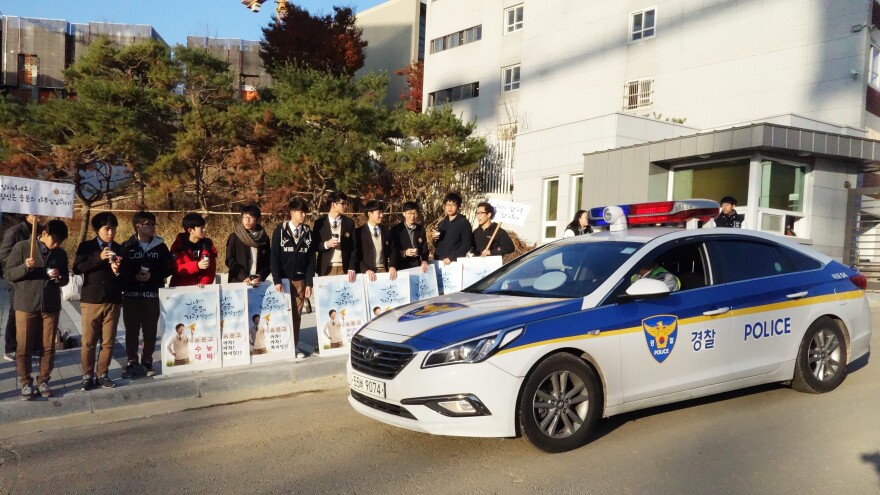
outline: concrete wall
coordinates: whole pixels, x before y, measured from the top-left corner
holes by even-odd
[[[848,234],[845,229],[846,218],[847,190],[844,185],[846,180],[852,185],[857,184],[857,175],[858,171],[855,165],[851,165],[823,158],[817,158],[811,173],[812,187],[809,192],[810,207],[806,212],[809,219],[811,236],[813,243],[812,247],[823,253],[842,262],[844,253],[844,240]]]
[[[365,66],[356,74],[361,75],[369,71],[386,71],[390,79],[385,104],[394,105],[401,103],[400,95],[407,89],[405,78],[394,74],[398,70],[404,69],[419,58],[420,20],[420,12],[421,0],[390,0],[357,14],[357,26],[363,29],[363,37],[367,42]]]
[[[23,82],[19,80],[19,54],[39,56],[38,86],[48,88],[63,88],[63,71],[67,64],[67,40],[68,24],[63,20],[34,19],[11,16],[4,16],[2,24],[2,85],[17,86]]]
[[[219,59],[229,63],[229,72],[236,90],[240,90],[239,84],[244,84],[256,87],[264,87],[273,85],[273,80],[263,66],[259,53],[259,42],[239,39],[213,38],[194,36],[187,36],[187,44],[188,48],[201,48]]]

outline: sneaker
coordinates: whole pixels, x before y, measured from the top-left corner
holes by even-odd
[[[3,358],[4,361],[15,361],[16,359],[15,353],[14,352],[10,352],[8,353],[4,353]]]
[[[106,375],[103,375],[97,379],[96,384],[104,388],[113,388],[117,385]]]
[[[123,372],[120,378],[127,379],[133,379],[138,377],[143,376],[143,372],[140,366],[137,361],[129,361],[125,367]]]
[[[152,362],[146,362],[142,364],[144,370],[147,377],[151,377],[155,375],[155,370],[153,369]]]
[[[39,394],[44,398],[50,398],[52,395],[49,385],[45,382],[43,382],[39,384],[38,389]]]
[[[81,391],[88,391],[92,389],[95,385],[94,378],[90,375],[84,375],[82,379],[81,386]]]
[[[21,400],[29,401],[33,399],[34,389],[32,385],[24,385],[21,390]]]
[[[296,355],[297,358],[304,358],[307,356],[302,352],[297,352]]]

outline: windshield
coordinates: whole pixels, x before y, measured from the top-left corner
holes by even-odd
[[[593,291],[643,245],[638,243],[628,242],[593,241],[549,246],[536,250],[522,258],[509,264],[465,290],[469,292],[539,297],[576,298],[585,296]]]

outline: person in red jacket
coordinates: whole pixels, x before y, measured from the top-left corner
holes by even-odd
[[[173,271],[169,287],[213,284],[215,280],[216,264],[218,253],[211,240],[206,236],[205,219],[196,213],[189,213],[183,217],[182,224],[184,231],[178,235],[171,247],[171,254],[174,260]]]

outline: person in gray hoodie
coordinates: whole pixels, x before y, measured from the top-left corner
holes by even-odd
[[[128,360],[121,378],[135,378],[154,375],[153,358],[156,343],[160,310],[158,290],[165,286],[165,279],[172,274],[173,259],[163,238],[155,234],[156,226],[156,217],[152,212],[140,211],[133,215],[132,222],[135,232],[122,246],[122,263],[119,277],[122,289],[123,303],[122,315],[126,336],[126,351]],[[142,329],[143,335],[143,349],[139,365],[138,359],[139,337]]]
[[[14,246],[7,259],[5,267],[5,278],[14,285],[16,296],[13,302],[15,313],[17,334],[16,369],[21,384],[21,400],[31,400],[35,392],[32,375],[32,344],[37,335],[41,335],[43,348],[40,357],[40,368],[37,391],[46,399],[52,395],[48,384],[54,365],[55,343],[61,306],[61,288],[69,282],[68,261],[67,254],[60,246],[68,236],[67,226],[61,220],[51,220],[39,235],[34,256],[31,257],[29,240],[20,241]]]

